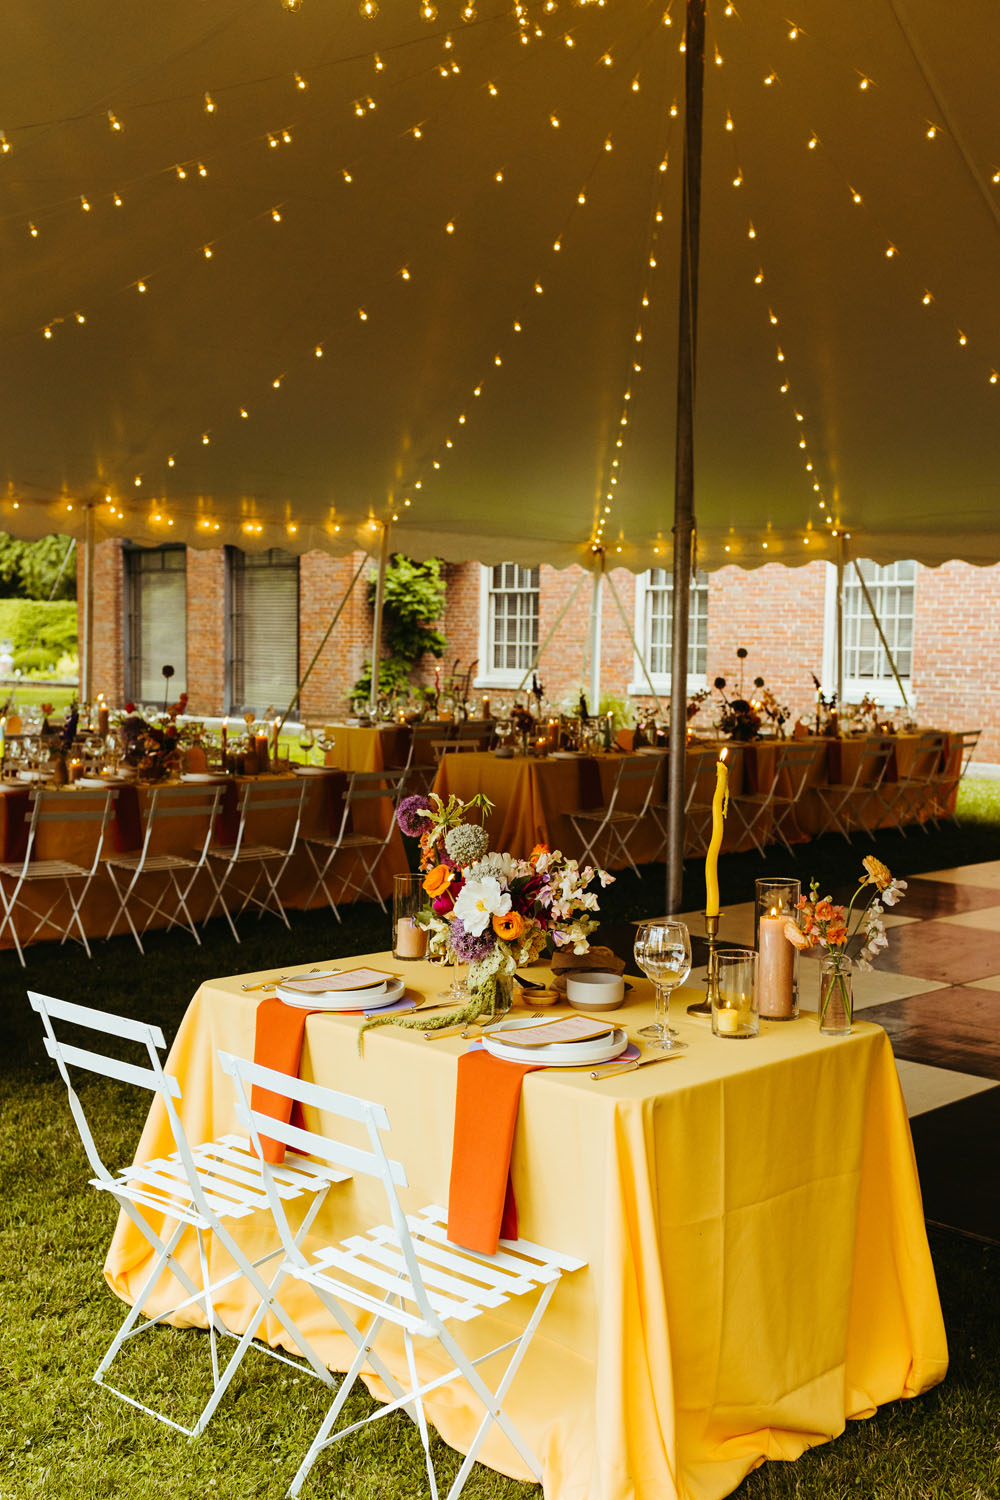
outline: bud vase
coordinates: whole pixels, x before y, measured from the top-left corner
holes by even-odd
[[[819,1003],[819,1029],[822,1034],[832,1036],[842,1036],[851,1034],[853,1009],[853,977],[851,961],[842,955],[833,956],[827,954],[821,959],[820,970]]]
[[[510,1010],[513,1002],[513,981],[510,976],[498,975],[495,981],[495,987],[491,1004],[488,1007],[488,1013],[495,1018],[500,1018]]]

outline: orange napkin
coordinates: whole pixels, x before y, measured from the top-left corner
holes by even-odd
[[[518,1238],[517,1210],[510,1178],[510,1159],[524,1075],[542,1065],[507,1063],[478,1048],[463,1055],[458,1061],[454,1139],[448,1213],[448,1238],[459,1246],[493,1255],[501,1238]]]
[[[315,1011],[286,1005],[275,996],[260,1001],[256,1014],[254,1062],[293,1077],[298,1077],[306,1018]],[[287,1123],[292,1117],[292,1100],[254,1084],[250,1108]],[[263,1159],[273,1164],[279,1164],[284,1160],[285,1148],[283,1143],[262,1136]]]

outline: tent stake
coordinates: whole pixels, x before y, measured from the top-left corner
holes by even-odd
[[[390,523],[382,521],[374,609],[371,676],[369,710],[372,718],[376,715],[380,684],[380,662],[385,581],[389,552]]]
[[[289,704],[281,718],[279,726],[279,733],[300,698],[303,689],[312,673],[327,642],[340,617],[369,558],[369,554],[365,553],[319,644],[305,673],[301,679]]]
[[[675,457],[675,481],[670,722],[670,754],[668,772],[668,842],[666,912],[674,913],[681,909],[683,887],[684,819],[687,723],[687,674],[690,577],[693,563],[694,495],[694,421],[705,32],[705,0],[687,0],[685,66],[685,122],[683,191],[681,228]]]
[[[901,694],[905,706],[909,707],[909,701],[891,650],[876,611],[870,594],[856,558],[852,562],[865,600]]]

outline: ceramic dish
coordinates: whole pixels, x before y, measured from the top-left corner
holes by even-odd
[[[292,768],[293,774],[301,776],[319,776],[328,775],[334,773],[339,768],[330,766],[319,766],[295,764]]]
[[[617,1058],[630,1045],[625,1030],[615,1029],[611,1034],[599,1037],[591,1041],[537,1046],[530,1048],[530,1061],[537,1064],[563,1066],[591,1066]],[[484,1031],[482,1037],[484,1048],[494,1056],[503,1060],[525,1063],[529,1057],[526,1048],[504,1045],[503,1033],[535,1025],[533,1018],[520,1017],[501,1022],[496,1026]]]
[[[619,1008],[625,1001],[625,986],[622,976],[599,972],[585,972],[574,974],[570,971],[566,976],[566,988],[567,1000],[575,1010],[599,1012]]]
[[[80,788],[89,789],[105,789],[118,783],[112,778],[90,777],[79,777],[74,784]]]
[[[404,996],[405,982],[401,979],[392,979],[381,985],[362,990],[334,991],[309,995],[295,992],[280,984],[276,986],[276,994],[286,1005],[311,1010],[336,1011],[358,1011],[385,1007],[396,1003]]]
[[[215,783],[228,779],[228,773],[220,771],[218,772],[192,773],[190,772],[182,773],[180,780],[184,783]]]

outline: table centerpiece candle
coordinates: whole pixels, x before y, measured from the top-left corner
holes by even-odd
[[[797,950],[787,937],[784,923],[795,916],[801,892],[799,879],[762,879],[756,880],[756,945],[758,953],[757,985],[760,1015],[766,1018],[777,1020],[792,1020],[798,1015],[798,967]]]
[[[724,824],[728,806],[728,769],[726,763],[727,749],[722,749],[717,765],[717,782],[712,804],[712,832],[705,863],[706,899],[705,916],[718,917],[720,910],[718,875],[718,857],[724,835]]]

